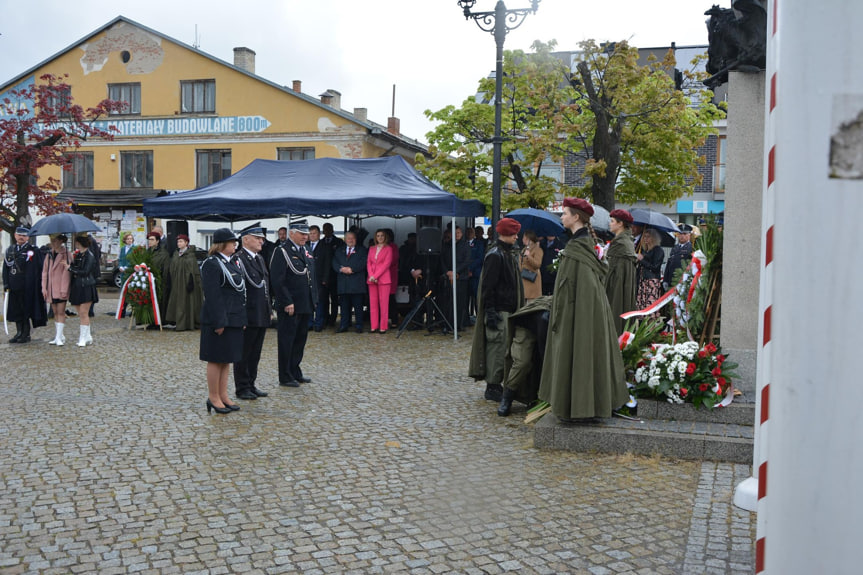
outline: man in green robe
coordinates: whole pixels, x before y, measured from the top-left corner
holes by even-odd
[[[625,374],[612,314],[605,291],[604,282],[607,272],[606,266],[598,260],[594,248],[594,242],[589,233],[589,220],[594,208],[582,198],[566,198],[561,222],[574,234],[561,254],[555,286],[546,348],[538,397],[550,404],[553,414],[563,421],[580,420],[611,416],[613,411],[629,400],[625,379]]]
[[[617,209],[610,213],[610,229],[615,235],[606,252],[605,259],[608,264],[608,274],[605,280],[605,288],[618,336],[623,333],[625,322],[619,315],[636,309],[636,293],[637,289],[636,266],[636,258],[633,240],[630,227],[633,219],[629,211]]]
[[[523,304],[523,291],[518,260],[518,252],[513,248],[521,225],[512,218],[502,218],[497,225],[497,238],[493,247],[488,250],[485,256],[478,289],[477,322],[474,330],[469,368],[469,376],[478,381],[486,380],[485,400],[501,401],[503,391],[504,361],[506,350],[506,327],[508,315],[519,309]]]

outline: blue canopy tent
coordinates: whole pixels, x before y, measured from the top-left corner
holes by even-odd
[[[255,160],[232,176],[203,188],[158,198],[146,199],[143,203],[144,215],[148,217],[230,222],[286,215],[313,215],[450,216],[455,228],[455,217],[474,217],[485,215],[484,205],[476,200],[461,200],[428,180],[399,156],[369,159],[342,159],[328,158],[300,161]],[[453,318],[458,317],[456,306],[456,284],[452,283]],[[452,257],[455,262],[455,242],[452,242]]]
[[[398,155],[371,159],[342,159],[328,158],[300,161],[255,160],[232,176],[200,189],[144,200],[143,210],[146,217],[215,221],[251,220],[288,214],[307,215],[374,215],[391,216],[422,215],[445,216],[482,216],[485,212],[483,204],[476,200],[461,200],[442,189],[423,176]]]

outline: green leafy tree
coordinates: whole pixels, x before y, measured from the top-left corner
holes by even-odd
[[[583,196],[608,209],[613,209],[616,201],[630,203],[638,199],[668,203],[692,191],[701,179],[697,166],[705,160],[697,152],[724,113],[710,102],[712,94],[705,90],[678,90],[671,73],[675,66],[671,50],[662,62],[654,60],[639,64],[638,50],[624,42],[601,47],[592,41],[582,42],[573,71],[553,50],[557,43],[534,42],[533,52],[507,51],[504,60],[502,179],[505,190],[501,201],[504,209],[527,206],[544,207],[556,194]],[[431,158],[417,157],[417,165],[426,175],[462,197],[479,199],[490,205],[494,108],[486,95],[493,94],[493,78],[480,81],[479,95],[467,99],[460,108],[452,106],[425,115],[439,123],[429,135]],[[587,182],[581,187],[566,186],[542,174],[542,165],[558,164],[565,158],[583,165]],[[698,77],[692,72],[686,73],[689,84]],[[693,107],[689,96],[696,96],[699,104]]]
[[[120,111],[126,104],[105,99],[94,107],[85,109],[72,101],[70,85],[62,77],[47,74],[40,77],[39,81],[20,88],[13,88],[0,97],[0,228],[10,233],[19,225],[31,223],[30,206],[47,215],[68,209],[68,204],[57,201],[55,193],[61,186],[56,178],[37,179],[38,170],[46,166],[59,166],[67,170],[71,163],[70,152],[80,147],[82,141],[90,137],[112,139],[112,133],[98,128],[94,125],[95,120],[114,111]]]

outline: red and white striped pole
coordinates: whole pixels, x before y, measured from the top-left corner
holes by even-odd
[[[861,574],[859,551],[863,520],[863,501],[856,491],[863,478],[863,417],[859,400],[862,358],[859,330],[863,315],[860,221],[863,214],[863,35],[858,32],[863,19],[863,2],[840,0],[807,1],[771,0],[768,10],[767,115],[765,142],[766,168],[764,196],[758,374],[758,422],[756,443],[757,501],[756,574]]]

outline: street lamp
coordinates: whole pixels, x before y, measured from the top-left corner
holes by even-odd
[[[466,19],[474,19],[480,29],[493,34],[496,44],[495,101],[495,122],[493,142],[492,219],[492,224],[488,234],[496,233],[496,225],[500,214],[501,184],[502,139],[501,132],[502,104],[503,48],[506,35],[509,31],[518,28],[524,21],[528,13],[536,13],[540,0],[531,0],[531,8],[507,9],[503,0],[498,1],[493,12],[470,12],[477,0],[458,0],[458,4],[462,9]]]

